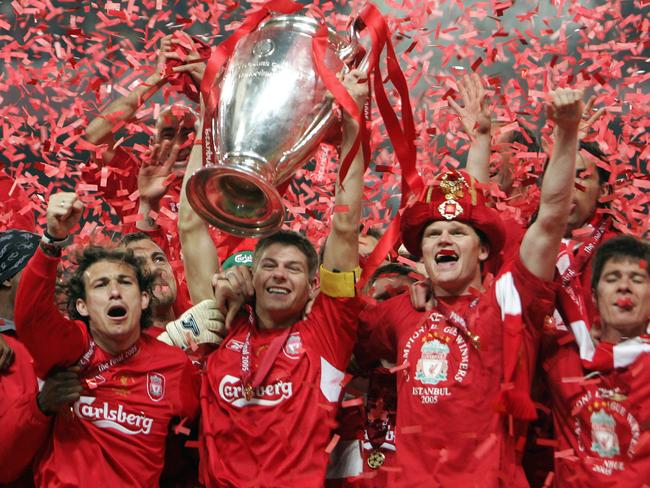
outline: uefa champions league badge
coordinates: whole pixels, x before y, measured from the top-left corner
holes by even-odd
[[[378,469],[384,464],[385,460],[385,454],[378,449],[373,449],[368,458],[367,461],[368,466],[373,469]]]

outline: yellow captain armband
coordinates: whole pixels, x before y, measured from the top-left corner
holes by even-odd
[[[348,298],[356,296],[356,290],[355,286],[361,274],[361,268],[357,266],[353,271],[347,272],[333,272],[320,265],[320,291],[326,295],[333,298]]]

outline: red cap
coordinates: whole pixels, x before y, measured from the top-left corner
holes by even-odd
[[[421,244],[423,232],[428,225],[435,221],[454,221],[461,222],[481,231],[487,238],[490,248],[490,255],[488,261],[498,257],[503,247],[505,240],[505,228],[499,213],[494,209],[486,205],[486,200],[481,190],[476,188],[476,180],[464,171],[449,171],[438,178],[424,190],[422,198],[405,209],[401,219],[401,235],[402,241],[409,252],[418,258],[422,256]]]

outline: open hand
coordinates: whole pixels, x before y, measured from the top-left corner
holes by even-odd
[[[451,98],[448,98],[448,104],[459,116],[465,132],[472,138],[482,134],[490,134],[491,126],[491,116],[487,102],[487,96],[480,78],[477,74],[473,73],[470,75],[465,75],[458,82],[458,87],[463,103],[462,107],[455,101]]]

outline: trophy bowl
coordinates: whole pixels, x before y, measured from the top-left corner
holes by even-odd
[[[239,236],[258,237],[269,235],[280,229],[284,221],[285,209],[277,187],[288,180],[308,160],[336,119],[333,110],[333,100],[316,71],[312,57],[312,41],[321,25],[316,19],[299,15],[282,15],[266,20],[254,31],[239,40],[229,60],[220,83],[218,109],[204,124],[203,133],[204,160],[209,162],[188,180],[186,191],[189,203],[204,220],[226,232]],[[355,23],[351,23],[349,39],[345,39],[328,28],[328,46],[324,61],[327,68],[335,72],[346,70],[358,52],[359,46]]]

